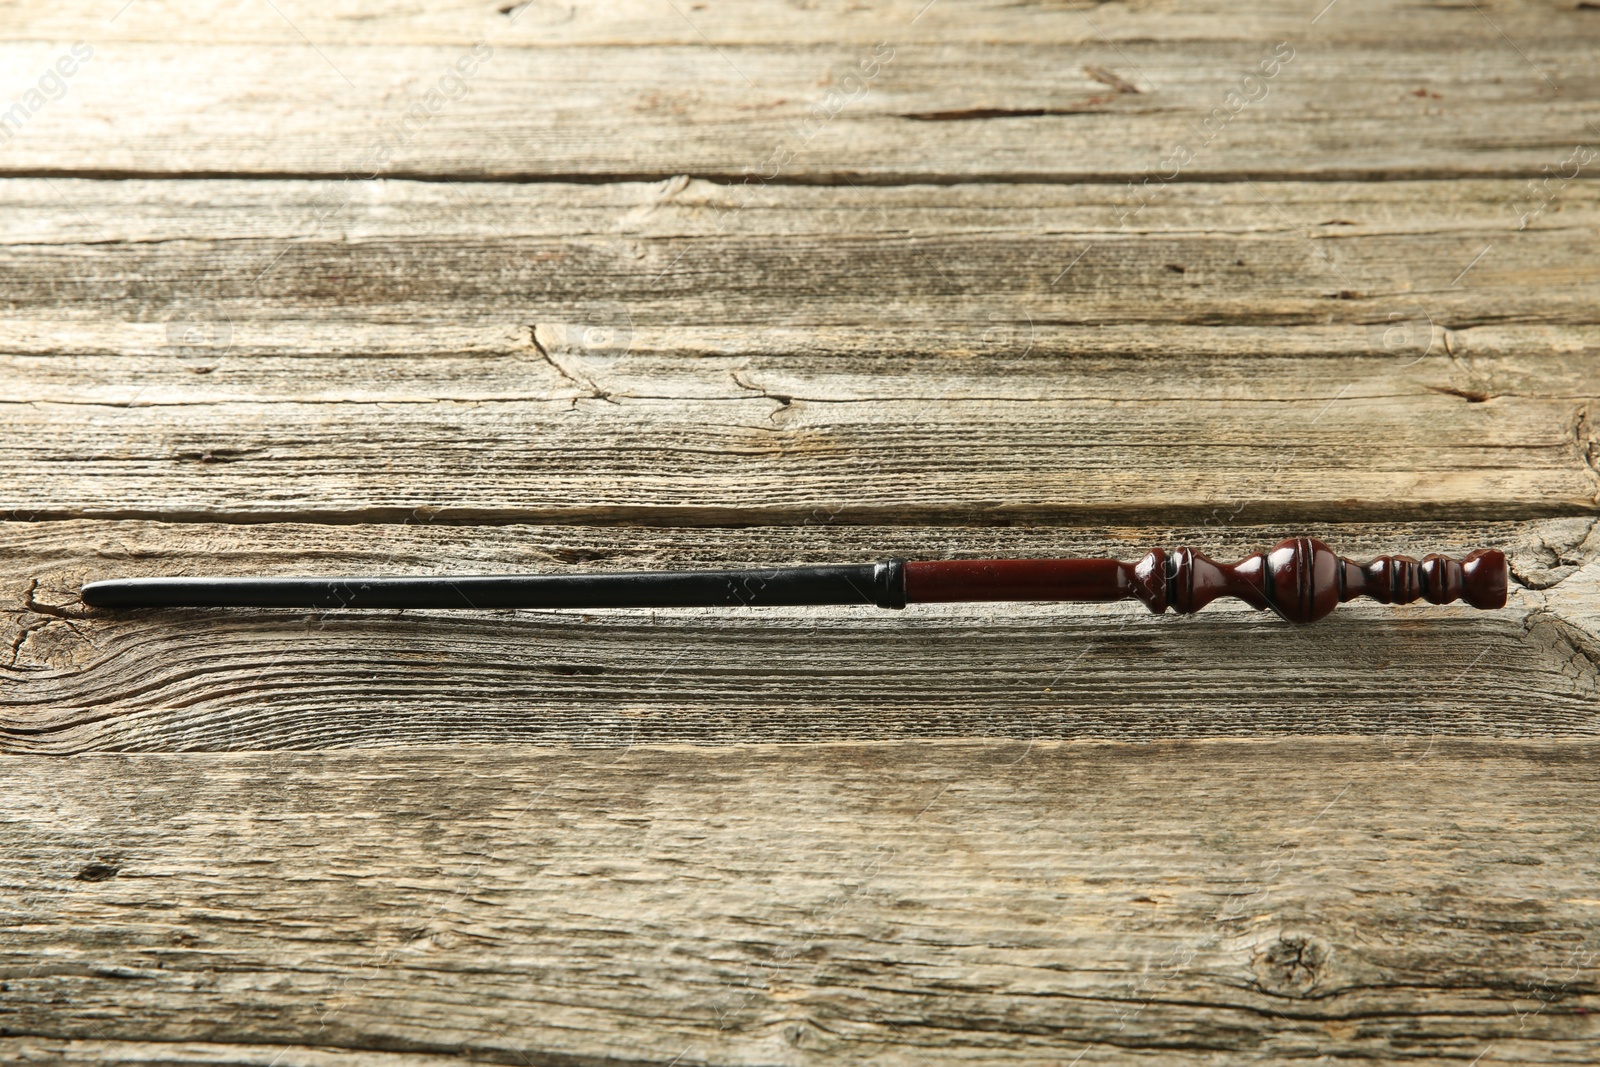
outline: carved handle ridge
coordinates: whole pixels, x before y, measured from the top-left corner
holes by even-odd
[[[1459,561],[1436,553],[1419,561],[1406,556],[1380,556],[1364,564],[1340,557],[1316,538],[1299,537],[1285,540],[1267,552],[1254,554],[1234,564],[1219,563],[1188,547],[1176,548],[1170,555],[1157,548],[1135,564],[1121,564],[1127,590],[1159,614],[1169,608],[1178,613],[1196,612],[1216,598],[1230,595],[1260,609],[1270,609],[1291,623],[1310,623],[1327,616],[1339,603],[1363,596],[1388,604],[1403,604],[1422,599],[1437,605],[1462,600],[1476,608],[1500,608],[1507,602],[1507,571],[1504,554],[1498,550],[1476,550]]]

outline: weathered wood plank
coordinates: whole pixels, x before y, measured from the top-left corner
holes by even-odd
[[[398,1053],[513,1064],[1034,1063],[1238,1063],[1241,1057],[1398,1063],[1590,1063],[1600,1054],[1593,862],[1599,751],[1593,743],[1303,741],[1125,746],[1039,743],[573,751],[505,750],[4,761],[10,801],[0,827],[6,885],[3,1020],[6,1057],[77,1061],[111,1053],[167,1063],[393,1064]]]
[[[1378,238],[1494,237],[1508,248],[1553,239],[1560,231],[1593,227],[1600,211],[1597,181],[1575,180],[1521,233],[1509,203],[1526,188],[1519,180],[1482,179],[1373,182],[1282,181],[1256,191],[1247,183],[1175,183],[1161,188],[1125,227],[1117,216],[1128,195],[1122,186],[1015,186],[999,183],[946,186],[841,188],[750,184],[732,187],[679,175],[659,182],[533,183],[447,183],[392,180],[155,180],[5,179],[0,186],[8,221],[2,247],[84,243],[104,253],[130,251],[120,244],[203,243],[172,251],[195,253],[208,241],[343,241],[355,250],[378,239],[466,241],[547,237],[594,240],[605,237],[825,237],[1060,236],[1147,238],[1154,235],[1276,238],[1291,234],[1310,239],[1315,257]],[[1436,264],[1418,291],[1484,288],[1500,263],[1499,248],[1468,276],[1460,274],[1466,263]]]
[[[976,397],[957,398],[968,375],[946,375],[932,396],[884,391],[838,400],[793,371],[768,378],[757,367],[727,374],[723,397],[632,396],[563,381],[531,353],[495,368],[508,392],[490,398],[382,397],[371,400],[203,400],[146,406],[51,400],[6,405],[11,480],[0,490],[0,510],[24,519],[76,517],[320,521],[525,521],[719,524],[808,521],[986,523],[1127,520],[1193,522],[1244,499],[1278,522],[1593,514],[1596,489],[1589,401],[1580,396],[1512,395],[1478,403],[1458,392],[1437,392],[1384,361],[1276,361],[1226,381],[1236,395],[1218,398],[1221,382],[1143,400],[1150,369],[1126,360],[1096,366],[1097,389],[1121,395]],[[158,375],[181,389],[194,377],[176,360]],[[1309,395],[1283,398],[1280,383],[1293,375]],[[1047,355],[1005,372],[1023,377],[1049,359]],[[1456,373],[1423,375],[1448,383]]]
[[[565,176],[663,178],[680,173],[735,180],[842,183],[1137,180],[1152,172],[1192,180],[1488,176],[1534,177],[1546,166],[1568,172],[1571,153],[1595,141],[1591,118],[1600,89],[1591,61],[1600,22],[1586,11],[1527,16],[1504,30],[1473,7],[1431,11],[1412,35],[1377,10],[1347,39],[1325,36],[1312,4],[1300,8],[1288,31],[1247,19],[1234,39],[1203,38],[1161,38],[1162,11],[1141,15],[1104,37],[1085,13],[1064,14],[1079,42],[969,42],[960,25],[876,36],[809,43],[713,43],[689,22],[675,33],[695,40],[671,45],[566,44],[557,53],[490,33],[477,44],[316,44],[285,24],[266,39],[227,44],[103,39],[92,27],[54,41],[0,42],[5,68],[46,77],[76,37],[90,39],[95,52],[60,92],[52,81],[5,148],[0,174],[387,176],[541,181]]]
[[[674,6],[651,0],[607,0],[603,3],[536,0],[515,5],[449,0],[418,6],[392,0],[338,0],[315,4],[189,4],[182,9],[142,3],[106,10],[87,10],[36,0],[15,0],[0,28],[0,41],[92,40],[214,44],[345,45],[469,45],[482,40],[524,48],[566,49],[574,45],[870,44],[882,40],[921,44],[946,42],[1078,45],[1138,41],[1258,41],[1307,36],[1319,41],[1375,43],[1401,36],[1482,43],[1489,28],[1480,15],[1468,20],[1454,4],[1381,0],[1323,10],[1327,0],[1246,0],[1242,2],[1143,0],[1138,3],[1059,4],[1003,0],[809,0],[801,5],[783,0],[699,0]],[[1499,0],[1482,6],[1498,26],[1516,39],[1591,31],[1594,15],[1577,0]]]
[[[1,524],[6,662],[0,664],[0,747],[16,752],[327,747],[478,742],[713,743],[962,737],[1142,739],[1330,733],[1393,736],[1600,737],[1600,583],[1593,519],[1506,524],[1309,527],[1350,556],[1505,546],[1517,581],[1505,611],[1350,604],[1311,630],[1297,630],[1226,600],[1193,617],[1156,619],[1135,605],[923,606],[897,613],[865,608],[828,610],[413,613],[179,611],[86,615],[75,596],[84,579],[155,574],[564,572],[584,568],[706,567],[948,556],[1108,554],[1132,559],[1154,544],[1194,543],[1219,556],[1241,556],[1292,531],[1253,524],[1253,504],[1238,500],[1202,528],[1004,529],[815,526],[734,530],[397,526],[225,526],[90,522]]]
[[[17,183],[0,187],[20,209],[0,262],[15,316],[0,335],[11,386],[4,410],[17,475],[0,494],[4,513],[20,516],[402,519],[417,509],[461,521],[799,522],[820,511],[861,521],[1195,521],[1241,494],[1268,502],[1282,521],[1592,514],[1598,490],[1593,458],[1596,268],[1584,242],[1596,205],[1582,202],[1522,233],[1499,232],[1508,183],[1450,183],[1274,187],[1270,203],[1245,186],[1183,186],[1141,215],[1141,233],[1112,235],[1105,189],[767,189],[750,195],[700,183],[594,188],[361,183],[332,220],[316,220],[326,192],[308,183]],[[1293,218],[1328,224],[1304,234]]]
[[[488,186],[405,182],[112,182],[15,180],[0,183],[9,224],[0,244],[0,266],[13,316],[70,320],[165,321],[212,301],[234,324],[260,318],[422,324],[492,319],[513,326],[600,303],[621,303],[635,325],[766,326],[885,326],[1053,324],[1384,324],[1401,314],[1452,327],[1517,322],[1592,324],[1600,274],[1589,251],[1589,232],[1600,224],[1600,183],[1574,182],[1523,230],[1517,229],[1523,184],[1511,181],[1172,185],[1153,192],[1143,207],[1122,187],[733,188],[683,178],[652,184]]]
[[[822,514],[841,521],[988,524],[1115,521],[1192,522],[1245,498],[1283,522],[1592,514],[1596,494],[1585,400],[1508,398],[1481,412],[1464,399],[1407,391],[1394,398],[1339,397],[1340,381],[1325,379],[1330,391],[1314,401],[995,401],[811,404],[799,410],[759,394],[722,401],[650,400],[375,403],[226,402],[154,408],[42,403],[10,406],[10,478],[0,492],[0,514],[15,518],[148,518],[172,521],[287,521],[611,522],[706,525],[805,522]],[[1336,422],[1325,427],[1313,420],[1326,408]],[[1253,393],[1271,386],[1257,381],[1241,383]],[[1332,379],[1351,368],[1324,368]]]
[[[1153,391],[1151,401],[1216,401],[1239,397],[1244,382],[1258,388],[1261,402],[1326,402],[1328,381],[1349,372],[1337,400],[1369,398],[1397,386],[1420,398],[1429,393],[1481,403],[1507,398],[1585,401],[1594,391],[1593,362],[1600,349],[1600,326],[1490,325],[1429,329],[1425,320],[1319,326],[1191,326],[1160,323],[1085,327],[1009,322],[992,327],[804,327],[625,326],[607,343],[587,343],[578,324],[369,323],[229,320],[215,305],[194,316],[163,322],[66,321],[16,318],[0,321],[0,358],[14,403],[154,408],[234,402],[330,404],[597,400],[596,389],[615,399],[748,400],[765,392],[797,404],[870,402],[892,397],[904,403],[1128,401],[1134,372],[1187,363],[1194,369]]]

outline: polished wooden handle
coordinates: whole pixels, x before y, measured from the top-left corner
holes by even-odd
[[[1439,605],[1459,600],[1477,608],[1500,608],[1506,603],[1508,573],[1503,552],[1493,549],[1473,551],[1460,560],[1432,554],[1419,561],[1405,556],[1381,556],[1365,564],[1342,558],[1314,537],[1296,537],[1234,563],[1218,563],[1192,548],[1156,549],[1134,563],[1103,559],[949,561],[907,562],[905,568],[907,602],[994,600],[1047,600],[1102,601],[1136,597],[1156,612],[1194,613],[1218,597],[1232,596],[1260,609],[1270,609],[1292,623],[1309,623],[1327,616],[1337,604],[1363,595],[1384,603],[1404,604],[1420,599]]]

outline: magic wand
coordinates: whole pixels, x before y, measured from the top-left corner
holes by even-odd
[[[96,608],[231,607],[342,609],[437,609],[737,607],[868,604],[898,609],[912,603],[991,601],[1112,601],[1136,597],[1154,612],[1192,613],[1221,596],[1231,596],[1297,624],[1323,619],[1338,603],[1363,596],[1388,604],[1464,602],[1478,609],[1500,608],[1506,603],[1508,572],[1503,552],[1479,549],[1462,558],[1381,556],[1365,564],[1343,559],[1315,538],[1296,537],[1233,564],[1217,563],[1191,548],[1154,549],[1134,563],[1095,558],[921,561],[890,560],[874,564],[642,573],[433,577],[136,578],[90,582],[81,589],[84,604]]]

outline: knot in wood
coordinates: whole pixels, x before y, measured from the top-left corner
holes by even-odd
[[[1258,985],[1264,992],[1278,996],[1299,998],[1309,995],[1325,971],[1331,952],[1327,943],[1309,935],[1283,934],[1277,940],[1266,946],[1255,957],[1251,965]]]

